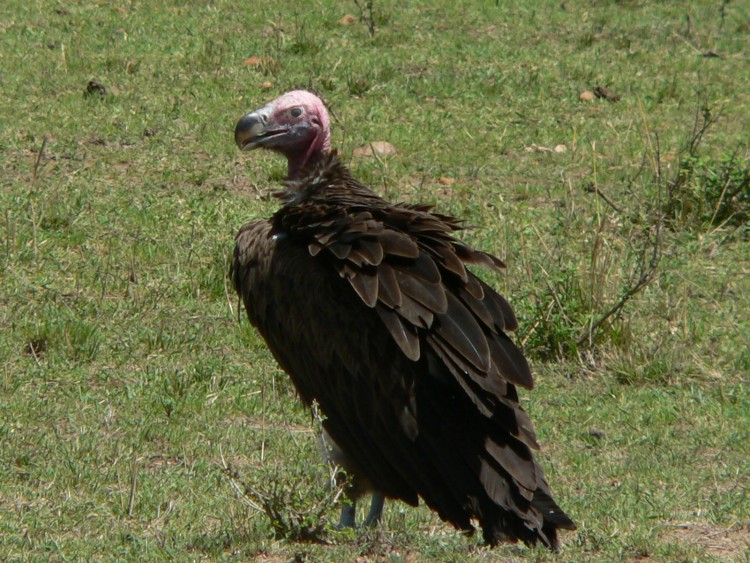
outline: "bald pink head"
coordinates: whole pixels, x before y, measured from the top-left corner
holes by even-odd
[[[287,158],[289,177],[293,178],[299,175],[309,161],[330,150],[330,125],[328,113],[322,101],[312,93],[302,90],[294,90],[280,96],[265,106],[246,115],[238,122],[235,131],[235,139],[241,150],[250,150],[261,147],[280,152]]]

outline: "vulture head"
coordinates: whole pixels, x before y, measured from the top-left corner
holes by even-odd
[[[303,168],[312,156],[327,152],[330,148],[330,134],[328,113],[323,103],[318,97],[307,91],[297,90],[285,93],[263,107],[247,114],[240,119],[235,128],[235,141],[241,150],[250,150],[261,147],[281,153],[287,158],[289,177],[294,178]]]

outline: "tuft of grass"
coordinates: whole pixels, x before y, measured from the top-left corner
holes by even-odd
[[[682,161],[678,178],[671,184],[669,208],[679,228],[696,229],[702,231],[709,229],[729,229],[739,227],[747,234],[747,226],[750,219],[750,171],[747,154],[742,157],[742,147],[730,148],[716,159],[710,157],[688,156]]]
[[[343,487],[335,484],[330,470],[321,463],[310,464],[310,451],[297,450],[303,454],[290,472],[289,467],[276,467],[264,466],[258,471],[254,471],[250,482],[229,466],[224,467],[224,473],[240,500],[255,511],[264,515],[273,532],[273,537],[278,540],[327,544],[328,515],[343,492]]]

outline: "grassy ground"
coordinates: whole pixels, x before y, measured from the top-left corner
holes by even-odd
[[[362,19],[354,1],[314,1],[203,2],[5,1],[0,31],[0,559],[138,559],[339,560],[747,561],[750,548],[750,244],[749,240],[750,6],[747,2],[398,2],[375,0]],[[293,539],[338,511],[316,448],[315,425],[257,335],[238,316],[238,303],[227,288],[227,261],[238,226],[275,209],[267,194],[284,172],[284,164],[270,155],[240,155],[231,139],[235,118],[293,86],[312,87],[329,101],[336,117],[334,137],[359,177],[396,200],[432,202],[477,226],[465,238],[508,261],[507,275],[489,279],[515,304],[522,324],[518,337],[535,365],[537,389],[524,395],[544,446],[542,458],[558,500],[580,525],[559,556],[511,545],[490,551],[446,527],[428,511],[389,503],[381,531],[350,535],[323,530],[324,545]],[[354,149],[372,141],[389,141],[399,152],[382,158],[352,157]],[[598,85],[612,90],[620,100],[578,98]]]

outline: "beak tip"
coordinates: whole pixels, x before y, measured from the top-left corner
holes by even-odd
[[[264,125],[258,113],[254,112],[244,116],[238,120],[235,129],[235,142],[241,150],[246,150],[252,147],[252,139],[261,135],[264,129]]]

